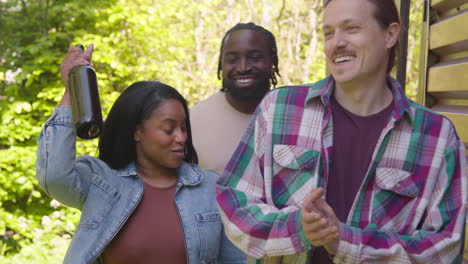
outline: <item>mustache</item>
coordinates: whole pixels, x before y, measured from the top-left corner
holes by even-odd
[[[332,53],[331,58],[334,58],[338,56],[342,56],[355,55],[355,52],[353,51],[341,48],[336,50]]]

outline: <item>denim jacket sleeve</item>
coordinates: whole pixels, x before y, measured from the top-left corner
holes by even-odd
[[[222,231],[220,250],[218,259],[218,263],[234,264],[238,264],[247,263],[246,255],[231,242],[226,235],[223,226]]]
[[[51,197],[69,206],[82,209],[91,181],[92,170],[89,162],[89,158],[83,157],[76,158],[76,135],[74,129],[72,118],[71,107],[56,107],[51,117],[45,123],[38,140],[38,148],[36,164],[36,177],[42,189]]]

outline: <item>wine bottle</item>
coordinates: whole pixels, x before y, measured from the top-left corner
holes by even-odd
[[[72,109],[73,119],[77,136],[83,139],[90,139],[98,137],[102,129],[103,123],[96,74],[92,66],[82,65],[81,66],[77,66],[72,69],[69,75],[68,82],[68,86],[70,93],[70,97]],[[84,48],[80,43],[77,46],[84,50]]]

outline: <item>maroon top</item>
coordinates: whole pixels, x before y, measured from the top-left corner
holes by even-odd
[[[176,188],[176,184],[167,188],[157,188],[144,183],[144,192],[143,197],[139,204],[117,235],[110,243],[104,251],[103,258],[105,264],[132,263],[132,264],[145,263],[187,263],[184,236],[180,218],[174,200]]]
[[[378,113],[367,116],[359,116],[354,114],[347,110],[338,103],[333,95],[331,101],[333,128],[333,148],[330,171],[327,188],[327,195],[326,199],[328,203],[334,211],[339,221],[345,223],[350,210],[364,178],[368,168],[376,145],[380,135],[391,113],[393,104],[391,104],[383,110]],[[332,263],[332,262],[325,249],[319,247],[314,255],[312,263]]]

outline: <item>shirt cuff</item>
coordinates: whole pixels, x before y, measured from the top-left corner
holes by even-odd
[[[361,234],[362,232],[359,228],[351,227],[348,225],[340,222],[340,239],[336,253],[334,257],[334,263],[360,263],[360,259],[362,247],[362,238]]]
[[[66,125],[73,126],[72,110],[70,106],[62,107],[64,106],[57,106],[54,110],[52,114],[46,122],[45,124],[46,126],[51,125]]]

